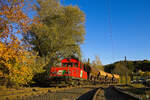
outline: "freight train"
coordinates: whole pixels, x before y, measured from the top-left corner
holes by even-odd
[[[50,79],[50,86],[69,86],[69,85],[73,86],[77,85],[92,84],[116,84],[118,83],[120,78],[119,75],[115,74],[108,73],[101,70],[96,69],[96,68],[91,66],[88,64],[84,64],[81,62],[76,58],[66,58],[61,60],[61,65],[60,67],[56,66],[58,67],[51,67],[50,74],[49,73]]]

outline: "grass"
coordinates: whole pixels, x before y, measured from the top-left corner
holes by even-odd
[[[58,89],[54,88],[42,88],[38,87],[30,88],[24,88],[16,89],[12,89],[1,87],[0,92],[0,96],[1,100],[6,100],[6,98],[9,98],[9,100],[20,98],[30,97],[30,96],[43,94],[48,92],[48,90],[52,91],[59,90],[59,87]]]
[[[36,87],[32,88],[34,87],[28,88],[23,88],[15,89],[11,89],[3,87],[0,87],[0,100],[8,100],[5,98],[9,98],[7,99],[11,100],[19,98],[27,98],[31,97],[35,95],[40,95],[45,94],[49,92],[55,92],[60,90],[64,90],[72,88],[76,88],[75,87],[71,87],[61,88],[54,88],[56,87],[50,88],[44,88]],[[79,88],[82,86],[77,87]]]
[[[120,79],[119,84],[126,84],[126,82],[129,84],[131,80],[129,75],[128,77],[127,75],[127,82],[126,80],[126,76],[120,76]]]
[[[129,84],[132,86],[136,88],[146,88],[145,85],[141,84]]]

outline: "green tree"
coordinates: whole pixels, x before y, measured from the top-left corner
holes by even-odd
[[[73,55],[81,56],[80,48],[80,44],[83,43],[84,39],[85,31],[84,25],[85,17],[84,13],[76,6],[63,6],[56,0],[38,0],[38,2],[40,6],[37,6],[37,13],[38,15],[36,19],[40,20],[38,25],[33,24],[32,28],[28,33],[28,34],[24,36],[25,40],[27,40],[26,43],[28,43],[32,45],[32,49],[38,52],[40,56],[48,57],[51,63],[57,61],[59,57],[60,58]]]
[[[107,73],[111,73],[114,68],[115,68],[114,64],[108,64],[110,65],[105,65],[104,67],[104,71],[109,72]]]
[[[112,69],[112,73],[123,74],[121,75],[126,75],[127,72],[128,74],[129,70],[126,66],[124,62],[120,63],[115,64],[115,66],[113,70]]]

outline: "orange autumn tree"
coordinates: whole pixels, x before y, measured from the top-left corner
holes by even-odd
[[[26,47],[20,39],[18,39],[18,36],[26,33],[26,31],[30,28],[29,25],[32,20],[24,13],[22,9],[23,9],[25,2],[28,2],[25,0],[1,0],[0,3],[0,72],[1,78],[2,76],[5,80],[5,82],[8,86],[13,85],[21,85],[28,84],[31,80],[33,76],[33,74],[31,66],[34,62],[35,56],[33,56],[32,52],[28,52],[25,48]]]

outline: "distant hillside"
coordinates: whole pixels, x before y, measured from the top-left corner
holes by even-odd
[[[144,61],[125,61],[127,62],[123,61],[119,61],[112,64],[106,65],[104,66],[104,70],[107,72],[112,73],[125,74],[126,72],[130,73],[134,72],[134,73],[140,70],[140,71],[147,72],[145,71],[150,71],[150,61],[146,60],[142,60]]]

